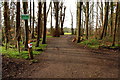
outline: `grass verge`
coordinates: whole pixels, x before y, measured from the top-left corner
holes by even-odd
[[[24,51],[22,50],[24,47],[24,45],[22,43],[20,47],[21,49],[21,52],[19,54],[18,50],[14,47],[11,48],[9,47],[8,50],[5,50],[5,46],[0,46],[0,53],[1,53],[6,56],[8,57],[15,58],[20,58],[27,59],[28,57],[28,51]],[[42,49],[46,48],[47,44],[40,44],[40,46],[39,47],[35,47],[36,43],[37,42],[32,42],[33,44],[33,48],[32,46],[33,52],[33,54],[34,56],[38,54],[42,53],[42,51],[35,51],[38,49]],[[12,46],[13,45],[9,45],[7,46]]]

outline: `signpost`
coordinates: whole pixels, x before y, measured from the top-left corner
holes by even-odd
[[[32,59],[33,59],[33,55],[32,48],[32,41],[30,39],[28,42],[28,46],[29,58]]]
[[[30,18],[29,14],[22,14],[21,17],[21,19],[26,20],[28,20]]]

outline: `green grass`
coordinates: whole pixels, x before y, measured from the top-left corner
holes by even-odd
[[[88,47],[92,48],[97,49],[101,46],[107,46],[105,47],[115,48],[119,46],[118,44],[115,44],[115,46],[112,46],[112,43],[111,38],[107,38],[102,40],[94,39],[96,38],[92,38],[88,40],[85,40],[79,43],[79,44],[88,46]]]
[[[47,35],[47,38],[51,38],[52,36],[51,35]]]
[[[22,58],[27,59],[28,57],[28,51],[21,51],[20,54],[16,48],[12,49],[14,48],[8,48],[8,51],[7,49],[6,51],[4,46],[0,46],[0,53],[1,53],[6,56],[8,57],[15,58]],[[32,42],[33,44],[33,48],[32,46],[33,51],[33,55],[36,55],[41,53],[43,51],[34,51],[37,49],[43,49],[48,45],[46,44],[40,44],[40,46],[39,47],[35,47],[36,43],[37,42]],[[24,46],[22,43],[20,47],[22,48],[20,49],[24,48]],[[8,45],[11,46],[13,45]]]
[[[100,41],[96,39],[89,39],[91,40],[87,40],[80,42],[81,43],[79,44],[86,45],[91,48],[99,48],[100,44]]]
[[[64,33],[64,35],[71,35],[71,33]]]

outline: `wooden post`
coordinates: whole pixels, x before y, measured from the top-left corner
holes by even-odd
[[[30,39],[28,42],[28,55],[30,59],[33,59],[33,55],[32,48],[32,41]]]

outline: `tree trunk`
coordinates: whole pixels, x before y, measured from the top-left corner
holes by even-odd
[[[74,34],[73,23],[73,16],[71,12],[71,30],[73,36]]]
[[[29,31],[28,24],[28,20],[25,20],[25,50],[27,50],[28,46],[28,34],[29,36],[28,29]],[[27,10],[28,4],[27,2],[23,2],[23,4],[24,14],[27,14]]]
[[[113,34],[113,2],[111,2],[111,37]]]
[[[98,7],[99,3],[97,1],[97,7],[96,5],[97,10],[96,21],[96,32],[95,37],[97,40],[97,33],[98,21]]]
[[[64,35],[63,26],[65,18],[65,13],[66,7],[64,7],[64,11],[61,21],[61,35]]]
[[[5,32],[5,42],[6,46],[5,47],[7,51],[7,49],[8,37],[8,6],[7,2],[4,2],[4,20]]]
[[[109,2],[105,2],[105,16],[104,21],[102,35],[101,33],[100,39],[104,39],[102,38],[106,36],[106,35],[108,23],[108,13],[109,9],[108,11],[109,6]]]
[[[63,35],[64,35],[62,23],[62,13],[63,3],[61,3],[60,10],[60,17],[61,29],[60,34]]]
[[[58,5],[59,7],[59,2],[57,1],[58,2],[54,2],[55,7],[54,5],[55,9],[55,19],[56,21],[55,26],[54,37],[60,37],[60,35],[58,23],[58,17],[59,9]],[[61,26],[62,26],[62,25],[61,24]]]
[[[89,16],[89,2],[86,2],[86,39],[88,39],[88,28]]]
[[[116,35],[117,23],[117,19],[119,15],[118,16],[119,11],[118,13],[119,7],[119,2],[117,2],[117,7],[116,12],[115,25],[114,33],[113,37],[113,41],[112,46],[115,46]]]
[[[39,2],[39,6],[38,17],[38,25],[37,29],[38,27],[37,31],[38,29],[37,34],[37,40],[36,47],[39,47],[40,37],[40,33],[41,21],[42,14],[41,11],[42,7],[41,2]]]
[[[101,9],[100,14],[102,26],[103,26],[103,2],[101,2]]]
[[[42,44],[46,44],[46,2],[44,2],[44,28],[43,35],[43,39]]]
[[[81,42],[80,41],[81,33],[81,12],[82,4],[84,3],[80,2],[79,15],[79,22],[77,23],[79,23],[78,27],[77,36],[77,43]]]
[[[30,32],[31,30],[31,0],[30,1]]]
[[[3,31],[1,23],[1,6],[0,9],[0,31],[1,29],[0,33],[2,36],[0,36],[0,46],[2,43],[3,39],[3,35],[2,32],[3,34]]]
[[[34,11],[35,13],[34,6],[34,0],[33,1],[33,22],[32,33],[32,39],[35,38],[34,33],[34,19],[35,21],[34,17],[35,17]]]
[[[16,21],[16,35],[17,43],[17,47],[20,54],[20,2],[17,2],[17,8]]]
[[[118,16],[119,14],[118,23],[118,45],[120,48],[120,2],[119,4],[119,9],[118,13],[119,11]]]
[[[50,32],[52,35],[53,30],[52,21],[52,2],[51,5],[51,25],[50,23],[51,27]]]

